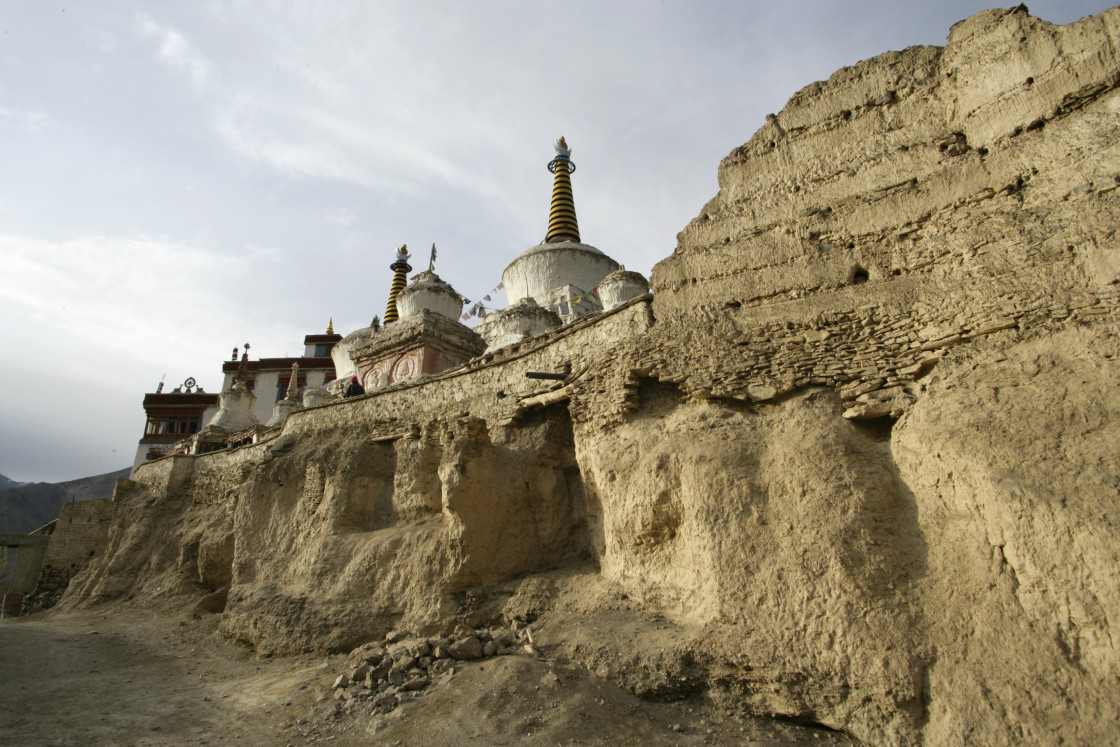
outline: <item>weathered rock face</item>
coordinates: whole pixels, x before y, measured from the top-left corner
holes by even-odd
[[[69,501],[62,506],[55,528],[50,537],[33,593],[24,599],[21,614],[27,614],[49,608],[55,604],[62,595],[70,579],[92,558],[103,552],[107,539],[108,530],[113,514],[112,501],[102,498],[81,501]]]
[[[720,166],[720,193],[681,234],[679,247],[652,273],[653,296],[510,345],[424,381],[290,414],[279,438],[231,451],[152,462],[119,487],[107,552],[73,581],[62,604],[76,605],[125,597],[158,604],[181,598],[222,610],[225,631],[266,651],[343,648],[399,627],[414,630],[490,618],[536,619],[556,650],[653,698],[705,690],[737,707],[818,721],[876,744],[1120,742],[1120,659],[1110,630],[1120,623],[1118,504],[1120,256],[1115,233],[1120,215],[1120,9],[1061,28],[1018,11],[987,11],[954,26],[946,49],[914,48],[864,61],[804,90]],[[566,380],[543,385],[526,371],[569,371]],[[596,620],[596,636],[564,620]]]
[[[896,429],[893,446],[901,473],[916,497],[928,571],[915,587],[914,607],[922,611],[922,637],[933,647],[928,675],[930,707],[926,738],[931,743],[967,741],[1093,744],[1115,742],[1120,708],[1117,650],[1108,630],[1120,616],[1116,575],[1120,554],[1117,536],[1118,473],[1116,444],[1120,443],[1120,365],[1120,339],[1110,330],[1075,328],[1010,345],[952,356],[931,378],[928,391]]]
[[[839,399],[828,390],[810,390],[763,409],[720,400],[689,401],[676,387],[657,384],[639,387],[637,414],[603,438],[590,433],[581,442],[581,459],[601,521],[592,535],[602,538],[595,549],[604,575],[615,581],[629,596],[705,633],[706,664],[716,670],[735,660],[750,664],[723,675],[757,711],[807,715],[833,709],[846,712],[843,721],[874,721],[863,726],[871,731],[886,730],[896,739],[909,736],[922,712],[921,666],[908,590],[924,570],[925,561],[913,497],[898,477],[887,444],[844,420]],[[803,677],[815,683],[811,689],[795,685]],[[860,713],[853,713],[852,697],[861,700]]]
[[[889,385],[913,378],[910,370],[962,340],[1049,317],[1100,313],[1089,309],[1111,296],[1120,273],[1120,253],[1111,237],[1118,218],[1116,201],[1120,97],[1116,89],[1116,15],[1111,12],[1064,28],[1052,26],[1020,12],[987,11],[954,26],[947,49],[915,48],[866,61],[802,90],[746,144],[725,159],[720,168],[721,192],[681,234],[677,252],[656,267],[652,284],[658,321],[713,325],[716,334],[740,344],[743,354],[728,362],[742,376],[766,381],[779,390],[816,382],[833,386],[884,378]]]

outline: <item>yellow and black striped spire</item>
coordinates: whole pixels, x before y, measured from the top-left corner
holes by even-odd
[[[394,271],[394,275],[384,320],[386,325],[396,321],[398,317],[398,313],[396,301],[399,292],[406,287],[406,273],[413,270],[407,261],[408,257],[407,245],[403,245],[396,251],[396,259],[389,267]]]
[[[565,138],[561,136],[554,145],[557,155],[548,165],[549,171],[554,174],[554,181],[546,243],[552,243],[568,241],[580,243],[580,238],[569,175],[575,171],[575,166],[570,159],[570,150],[566,143]]]

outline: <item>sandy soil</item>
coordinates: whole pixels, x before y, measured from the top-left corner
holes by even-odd
[[[721,714],[701,696],[674,703],[647,703],[585,671],[549,661],[547,649],[540,658],[517,655],[465,663],[448,683],[433,687],[384,716],[373,713],[367,702],[355,701],[339,714],[329,686],[345,666],[345,656],[314,655],[262,659],[217,634],[217,616],[160,616],[144,611],[117,610],[91,614],[37,615],[0,621],[0,742],[9,745],[157,745],[208,744],[298,745],[319,742],[338,744],[737,744],[849,744],[840,734],[766,719],[743,719]]]

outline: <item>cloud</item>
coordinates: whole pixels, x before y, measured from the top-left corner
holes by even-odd
[[[43,340],[62,334],[93,343],[107,351],[126,352],[148,351],[155,360],[183,361],[207,360],[206,350],[214,343],[206,338],[228,327],[231,318],[239,321],[239,330],[220,333],[243,335],[258,327],[256,334],[276,345],[291,344],[288,336],[300,334],[274,322],[264,312],[258,317],[241,307],[244,297],[267,291],[267,280],[261,274],[262,263],[275,264],[280,251],[267,247],[248,246],[244,252],[234,253],[164,237],[140,236],[86,236],[59,242],[0,234],[0,253],[6,270],[0,278],[0,297],[35,319]]]
[[[130,463],[143,422],[141,399],[165,372],[170,383],[194,376],[208,391],[217,392],[222,382],[220,367],[232,345],[252,341],[253,351],[268,355],[301,354],[305,329],[284,321],[282,295],[273,271],[281,252],[270,246],[249,244],[238,250],[160,236],[83,236],[59,241],[0,234],[0,317],[10,321],[0,327],[0,348],[20,353],[4,360],[3,373],[10,385],[0,390],[0,472],[30,475],[26,479],[65,479],[117,469]]]
[[[254,244],[247,244],[246,251],[250,259],[256,263],[264,263],[262,262],[274,263],[279,262],[283,257],[283,253],[279,248],[268,246],[258,246]]]
[[[356,220],[357,216],[354,211],[346,208],[338,208],[330,211],[323,218],[324,222],[343,227],[350,227]]]
[[[35,133],[57,124],[45,111],[29,111],[18,109],[12,109],[0,107],[0,124],[29,133]]]
[[[92,39],[93,45],[100,51],[105,54],[111,54],[115,52],[117,48],[117,41],[114,35],[103,29],[93,29],[87,32]]]
[[[232,150],[243,157],[262,162],[282,173],[294,177],[324,178],[357,184],[362,186],[390,188],[392,183],[364,169],[321,133],[309,132],[297,115],[286,119],[280,106],[273,111],[267,104],[243,94],[216,113],[214,124],[217,134]]]
[[[158,58],[169,66],[187,72],[200,89],[205,86],[213,64],[189,43],[182,34],[175,29],[157,24],[149,15],[142,13],[137,15],[137,26],[143,36],[157,39],[159,46]]]

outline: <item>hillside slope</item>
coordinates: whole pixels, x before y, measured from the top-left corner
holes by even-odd
[[[27,485],[32,483],[18,482],[4,475],[0,474],[0,490]]]
[[[70,500],[77,501],[111,497],[116,480],[127,478],[131,470],[126,468],[115,472],[58,483],[34,483],[0,490],[0,535],[8,533],[28,533],[57,518],[63,504]]]

